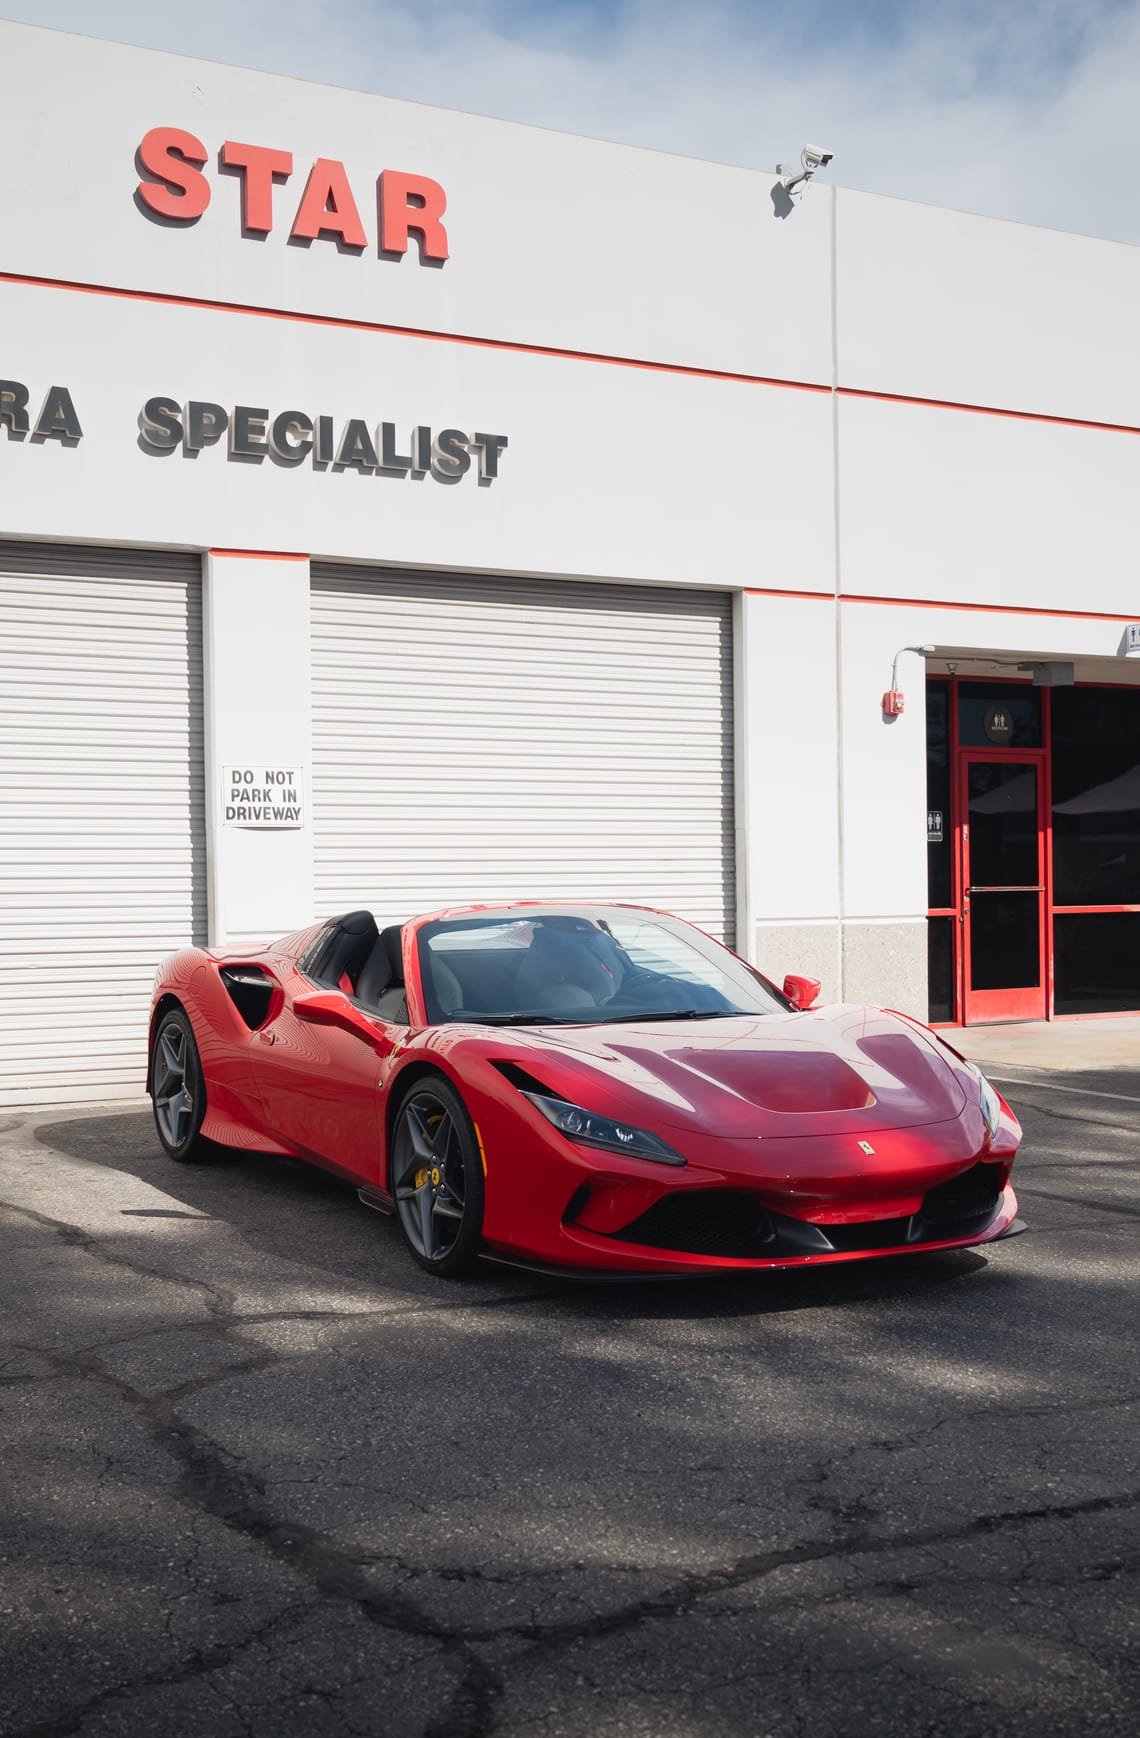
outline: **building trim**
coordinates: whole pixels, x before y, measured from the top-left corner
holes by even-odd
[[[1098,432],[1140,435],[1140,425],[1064,416],[1058,414],[887,392],[881,390],[760,375],[659,360],[527,343],[520,341],[368,321],[361,319],[124,287],[0,271],[0,282],[22,287],[43,288],[299,323],[563,360],[577,361],[696,378],[907,406],[960,412]]]
[[[248,549],[216,548],[211,547],[206,553],[215,558],[288,561],[306,562],[311,558],[305,553]]]
[[[1127,624],[1135,619],[1135,615],[1088,611],[1052,609],[1026,605],[971,602],[864,594],[841,593],[838,602],[846,604],[866,604],[907,608],[918,608],[977,613],[990,613],[1031,617],[1107,621]],[[832,592],[784,590],[756,587],[744,587],[745,595],[781,597],[824,602],[836,601]]]
[[[353,318],[161,292],[12,273],[0,272],[0,282],[23,287],[43,288],[215,312],[221,312],[347,330],[565,360],[585,362],[686,377],[772,387],[821,395],[831,395],[831,385],[655,360],[576,350],[490,337],[410,327]]]

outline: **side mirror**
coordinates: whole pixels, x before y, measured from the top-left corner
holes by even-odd
[[[296,1018],[305,1023],[335,1027],[349,1032],[382,1049],[387,1047],[384,1036],[371,1020],[351,1003],[340,991],[329,991],[303,995],[294,999],[293,1011]]]
[[[785,978],[782,987],[784,995],[796,1010],[806,1010],[812,1007],[821,990],[821,981],[789,973]]]

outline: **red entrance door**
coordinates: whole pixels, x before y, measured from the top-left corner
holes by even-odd
[[[1045,1019],[1047,1010],[1045,959],[1045,836],[1042,821],[1043,755],[985,752],[960,755],[960,811],[962,818],[962,906],[964,1023]]]

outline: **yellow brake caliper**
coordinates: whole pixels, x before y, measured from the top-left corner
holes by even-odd
[[[438,1184],[439,1179],[438,1173],[430,1166],[425,1165],[417,1169],[414,1178],[414,1186],[417,1190],[425,1186],[429,1179]],[[427,1119],[429,1128],[434,1129],[440,1120],[442,1113],[438,1113],[435,1117]]]

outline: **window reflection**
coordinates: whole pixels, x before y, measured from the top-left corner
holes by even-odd
[[[929,1003],[928,1019],[932,1023],[950,1024],[954,1018],[953,944],[956,919],[948,917],[928,918],[928,969]]]
[[[930,908],[949,907],[952,898],[951,855],[952,844],[950,747],[949,734],[949,683],[944,681],[929,681],[926,692],[927,719],[928,904]],[[941,839],[931,836],[941,831]]]
[[[1054,902],[1059,905],[1103,905],[1140,903],[1140,689],[1073,688],[1054,691],[1052,725]]]
[[[1055,1013],[1062,1014],[1133,1012],[1140,1008],[1140,913],[1059,914],[1054,921]]]
[[[1041,747],[1043,742],[1041,717],[1042,691],[1028,683],[978,682],[961,681],[958,693],[959,721],[959,741],[961,746],[974,747],[1023,749]],[[987,731],[986,722],[991,714],[1004,715],[1011,729],[996,736]]]
[[[1037,767],[1031,764],[976,761],[968,766],[969,871],[971,887],[1038,886],[1038,840]]]

